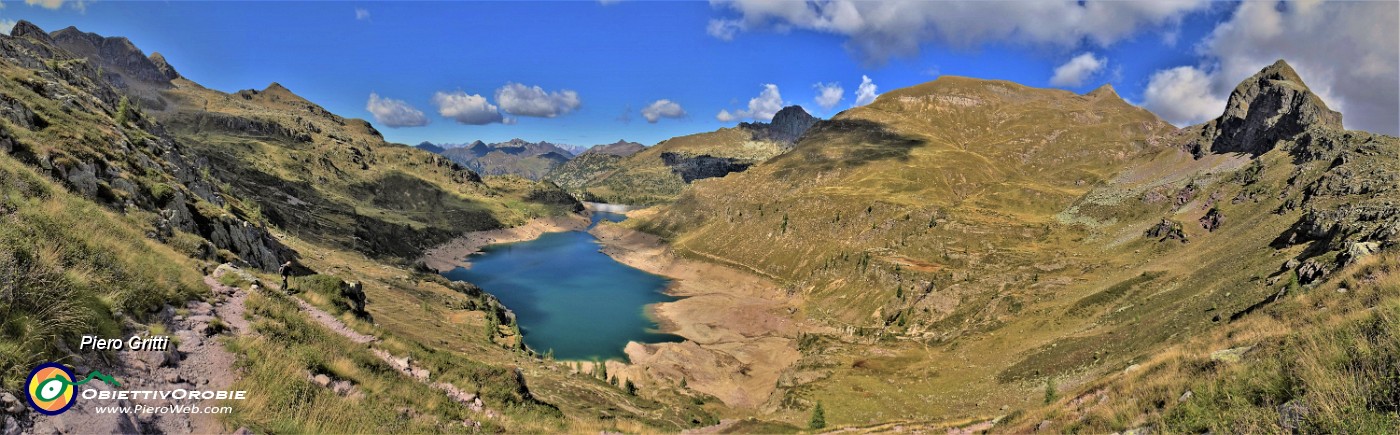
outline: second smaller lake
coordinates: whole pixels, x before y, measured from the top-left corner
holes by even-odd
[[[670,280],[625,265],[600,252],[600,244],[592,235],[582,230],[544,234],[535,240],[486,246],[481,254],[470,258],[471,268],[458,268],[443,275],[450,279],[471,282],[495,296],[516,315],[527,345],[539,353],[553,352],[555,358],[580,360],[617,358],[624,357],[623,349],[628,341],[648,343],[682,341],[678,336],[657,332],[655,322],[646,316],[645,307],[650,304],[677,300],[663,293]],[[594,212],[594,224],[603,219],[616,222],[625,218],[620,214]]]

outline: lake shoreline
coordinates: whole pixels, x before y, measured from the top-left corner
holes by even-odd
[[[488,245],[529,241],[548,233],[585,230],[591,223],[588,215],[571,215],[532,219],[523,225],[507,228],[466,233],[452,240],[426,251],[420,259],[427,267],[440,273],[446,273],[459,267],[470,268],[468,257],[480,253],[482,248]]]
[[[679,336],[686,341],[653,343],[627,342],[624,351],[626,361],[607,359],[608,372],[624,379],[650,379],[676,385],[685,380],[689,389],[715,396],[731,407],[751,408],[770,407],[779,377],[801,357],[795,342],[802,323],[799,314],[800,297],[791,296],[770,278],[725,265],[679,257],[661,238],[603,221],[591,228],[589,214],[534,219],[518,227],[469,233],[428,251],[422,261],[440,274],[470,265],[467,259],[488,245],[532,241],[547,233],[574,231],[587,232],[595,238],[603,254],[624,265],[672,280],[661,292],[678,300],[644,305],[644,315],[657,325],[656,332]],[[634,209],[626,211],[629,218],[652,210]],[[591,361],[561,360],[588,365]]]
[[[797,315],[800,302],[771,280],[753,273],[719,264],[679,257],[658,237],[612,224],[600,224],[589,231],[603,246],[602,252],[625,265],[672,279],[664,292],[679,299],[647,306],[661,332],[682,336],[688,341],[680,343],[628,343],[626,351],[631,364],[623,369],[678,384],[684,378],[688,388],[718,397],[728,405],[740,408],[757,408],[767,406],[782,374],[801,357],[795,345],[801,322]]]

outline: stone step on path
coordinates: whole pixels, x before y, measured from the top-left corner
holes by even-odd
[[[432,382],[429,370],[416,365],[409,357],[397,357],[385,350],[373,346],[372,343],[377,342],[379,338],[357,332],[336,317],[300,298],[293,297],[301,309],[323,326],[355,343],[368,345],[373,354],[403,374],[430,387],[444,392],[453,400],[466,406],[473,411],[483,414],[487,418],[493,419],[501,417],[499,413],[485,406],[481,399],[476,394],[467,392],[452,384],[445,382]],[[461,423],[470,427],[481,427],[478,422],[468,420]]]

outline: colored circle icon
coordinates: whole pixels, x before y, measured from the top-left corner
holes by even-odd
[[[75,400],[74,376],[71,370],[61,364],[49,362],[40,365],[32,371],[26,381],[25,390],[28,394],[30,404],[39,413],[47,415],[56,415],[64,412],[74,405]]]

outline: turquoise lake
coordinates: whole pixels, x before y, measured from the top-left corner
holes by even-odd
[[[600,252],[600,243],[584,230],[544,234],[535,240],[486,246],[482,253],[469,258],[471,268],[458,268],[443,274],[446,278],[470,282],[495,296],[516,314],[526,345],[541,354],[553,350],[555,358],[580,360],[622,358],[625,345],[630,341],[649,343],[682,341],[678,336],[656,332],[657,324],[644,313],[646,305],[677,300],[663,293],[670,280],[625,265]],[[593,212],[593,226],[601,220],[619,222],[626,217],[615,213]]]

